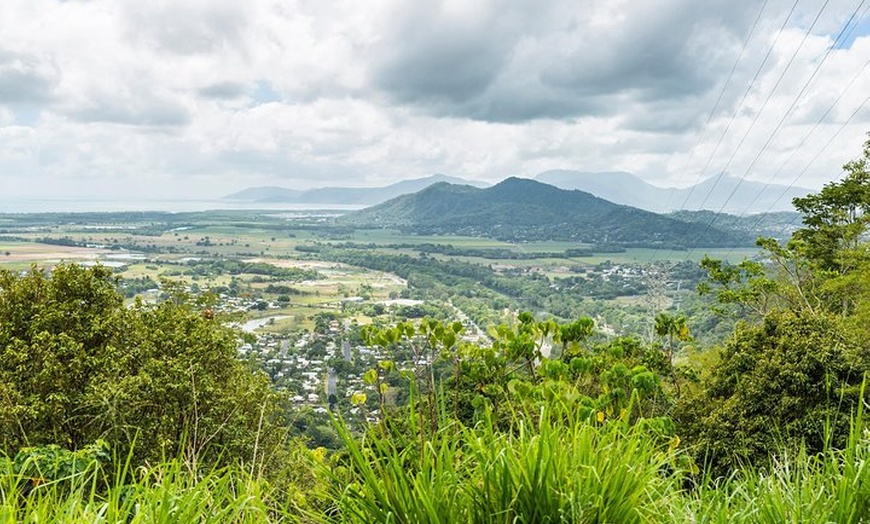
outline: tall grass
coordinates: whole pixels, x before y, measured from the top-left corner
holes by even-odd
[[[359,443],[344,429],[342,435],[349,450],[350,478],[332,476],[337,513],[316,519],[323,522],[456,523],[644,523],[648,522],[739,523],[870,523],[870,436],[865,431],[860,412],[853,424],[848,446],[842,450],[829,449],[820,455],[783,454],[763,468],[743,467],[727,478],[697,477],[677,467],[687,459],[686,453],[661,444],[644,430],[618,423],[591,424],[578,421],[556,410],[536,417],[520,417],[515,421],[516,431],[496,431],[490,422],[471,428],[445,428],[423,445],[397,446],[394,439],[366,437],[370,440]]]
[[[633,523],[656,521],[656,516],[668,513],[672,498],[678,496],[677,475],[661,474],[671,466],[673,455],[667,448],[656,447],[647,433],[620,424],[594,425],[575,422],[566,424],[563,416],[545,411],[538,417],[517,417],[515,432],[500,432],[487,422],[471,428],[446,427],[422,446],[397,447],[392,439],[374,439],[360,445],[346,430],[342,435],[348,448],[353,475],[348,483],[335,482],[339,514],[323,521],[334,522],[446,523],[451,522],[487,523],[610,522]]]
[[[793,454],[784,454],[772,460],[768,468],[742,467],[729,478],[716,481],[707,479],[696,492],[690,494],[687,504],[697,523],[731,522],[736,523],[853,523],[870,522],[870,436],[863,422],[861,410],[852,422],[849,441],[843,450],[829,448],[819,454],[810,455],[803,450]]]
[[[859,411],[846,448],[813,455],[802,452],[781,455],[764,468],[743,467],[727,478],[691,477],[677,466],[686,456],[640,429],[616,421],[599,424],[577,420],[560,407],[531,415],[517,415],[513,430],[503,431],[487,420],[474,427],[444,426],[428,439],[387,437],[375,427],[363,439],[338,426],[347,447],[331,459],[298,462],[300,468],[314,467],[317,483],[301,494],[278,489],[245,468],[229,467],[196,473],[183,460],[170,460],[154,467],[132,470],[126,465],[116,466],[108,478],[93,472],[37,483],[13,471],[12,460],[0,457],[0,524],[48,522],[67,523],[248,523],[273,522],[370,523],[661,523],[870,523],[870,439]],[[296,495],[318,500],[302,513],[292,501]]]
[[[638,431],[630,430],[626,433],[617,425],[602,427],[587,425],[560,427],[545,414],[537,427],[522,424],[516,434],[495,434],[485,430],[469,441],[470,457],[474,471],[466,488],[473,503],[467,521],[480,523],[611,522],[634,523],[645,522],[665,509],[674,490],[670,479],[658,473],[669,463],[669,453],[651,446],[652,439]]]
[[[197,475],[179,460],[170,461],[149,469],[139,468],[134,482],[121,482],[120,469],[111,483],[94,475],[79,476],[57,479],[34,486],[30,480],[12,472],[10,460],[5,459],[0,466],[0,523],[9,524],[20,522],[59,523],[227,523],[251,523],[275,520],[278,515],[269,503],[272,496],[266,483],[247,474],[240,469],[226,468]]]

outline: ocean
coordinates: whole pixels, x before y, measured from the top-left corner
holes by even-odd
[[[197,212],[215,210],[260,210],[293,211],[327,210],[336,211],[353,211],[366,206],[351,205],[305,204],[269,202],[265,203],[218,200],[203,200],[185,199],[163,200],[91,199],[74,199],[68,198],[60,199],[8,198],[0,197],[0,214],[19,213],[48,213],[52,212],[67,213],[153,211],[172,212]]]

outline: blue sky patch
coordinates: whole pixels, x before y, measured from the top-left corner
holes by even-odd
[[[857,25],[852,24],[852,27],[846,29],[846,33],[843,37],[841,41],[835,44],[834,49],[849,49],[857,38],[870,35],[870,18],[864,17],[859,20]]]
[[[270,81],[264,79],[260,79],[256,83],[253,91],[251,95],[255,106],[258,105],[274,102],[280,102],[282,98],[279,92],[274,89]]]
[[[41,111],[33,106],[26,105],[24,106],[15,108],[13,111],[15,124],[21,126],[32,126],[39,122]]]

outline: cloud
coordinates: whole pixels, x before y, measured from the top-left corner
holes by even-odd
[[[243,3],[226,0],[202,0],[178,2],[165,0],[151,2],[135,2],[128,4],[128,9],[125,14],[127,31],[135,39],[140,40],[162,52],[182,55],[201,54],[242,46],[242,32],[248,21],[248,12]]]
[[[406,7],[395,20],[395,27],[382,47],[386,49],[374,67],[375,85],[395,101],[435,115],[460,116],[494,122],[519,122],[541,118],[571,119],[617,112],[620,95],[646,104],[702,95],[716,85],[733,48],[738,47],[751,25],[751,10],[735,8],[734,2],[716,1],[700,3],[690,0],[669,0],[660,2],[591,1],[578,5],[573,2],[483,2],[470,12],[450,9],[451,2],[430,2],[426,8]],[[740,2],[742,8],[752,2]]]
[[[0,49],[0,104],[43,104],[52,100],[57,81],[57,71],[52,65],[33,55],[7,51]]]
[[[870,76],[857,76],[870,52],[864,21],[847,44],[836,48],[779,131],[776,127],[854,9],[855,0],[832,0],[778,88],[771,89],[824,2],[801,2],[780,38],[776,36],[794,0],[768,0],[751,38],[747,39],[762,4],[749,0],[583,0],[474,0],[371,0],[247,0],[156,0],[152,2],[5,0],[0,23],[0,184],[24,175],[40,182],[28,185],[34,190],[62,193],[128,191],[136,195],[206,192],[214,196],[250,185],[374,185],[441,172],[493,182],[509,175],[531,176],[548,169],[632,172],[663,184],[688,185],[703,173],[729,172],[761,180],[799,172],[818,154],[801,184],[818,186],[838,175],[837,167],[859,153],[867,127],[866,93],[870,92]],[[745,43],[745,50],[732,76],[728,76]],[[816,122],[835,101],[835,106],[817,127]],[[821,149],[843,125],[835,141]]]
[[[506,11],[500,11],[495,2],[481,2],[477,8],[449,10],[448,3],[431,2],[419,8],[406,8],[396,13],[391,33],[378,51],[383,55],[375,61],[374,79],[376,85],[401,102],[429,104],[462,104],[482,94],[496,78],[508,59],[512,44],[509,37],[516,29],[512,23],[497,20],[511,20],[517,16],[510,11],[517,4],[504,6]]]
[[[191,120],[191,115],[183,105],[174,100],[157,98],[151,95],[141,94],[137,96],[119,96],[107,93],[90,93],[87,102],[69,111],[69,116],[75,121],[85,123],[103,123],[139,126],[170,127],[187,125]]]
[[[197,89],[197,94],[202,97],[208,99],[234,99],[243,96],[248,92],[248,88],[244,84],[237,82],[227,81],[214,83]]]

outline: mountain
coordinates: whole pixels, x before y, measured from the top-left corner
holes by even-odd
[[[616,204],[582,191],[562,189],[529,179],[509,178],[494,186],[482,189],[466,185],[436,184],[416,193],[398,197],[378,205],[339,217],[338,223],[357,227],[394,228],[417,234],[455,234],[488,237],[512,241],[559,240],[598,244],[614,244],[638,246],[726,246],[750,244],[754,238],[744,234],[709,227],[705,224],[685,222],[628,206]]]
[[[652,209],[649,203],[664,202],[659,193],[672,190],[650,185],[639,178],[627,172],[587,172],[560,170],[552,170],[536,175],[535,180],[564,189],[584,191],[612,202],[654,211],[661,211],[661,209]]]
[[[652,185],[629,173],[623,172],[590,172],[554,170],[536,175],[535,180],[566,189],[579,189],[614,202],[657,212],[667,212],[682,209],[696,210],[700,209],[718,211],[735,214],[746,214],[783,211],[794,211],[790,201],[795,197],[801,197],[811,193],[810,189],[749,181],[730,176],[714,176],[688,188],[664,188]]]
[[[370,205],[377,204],[404,194],[414,193],[439,182],[458,184],[476,185],[477,183],[441,174],[436,174],[428,177],[403,181],[382,187],[325,187],[302,191],[275,187],[262,187],[250,188],[224,197],[224,199],[254,202],[261,202],[319,204]]]

